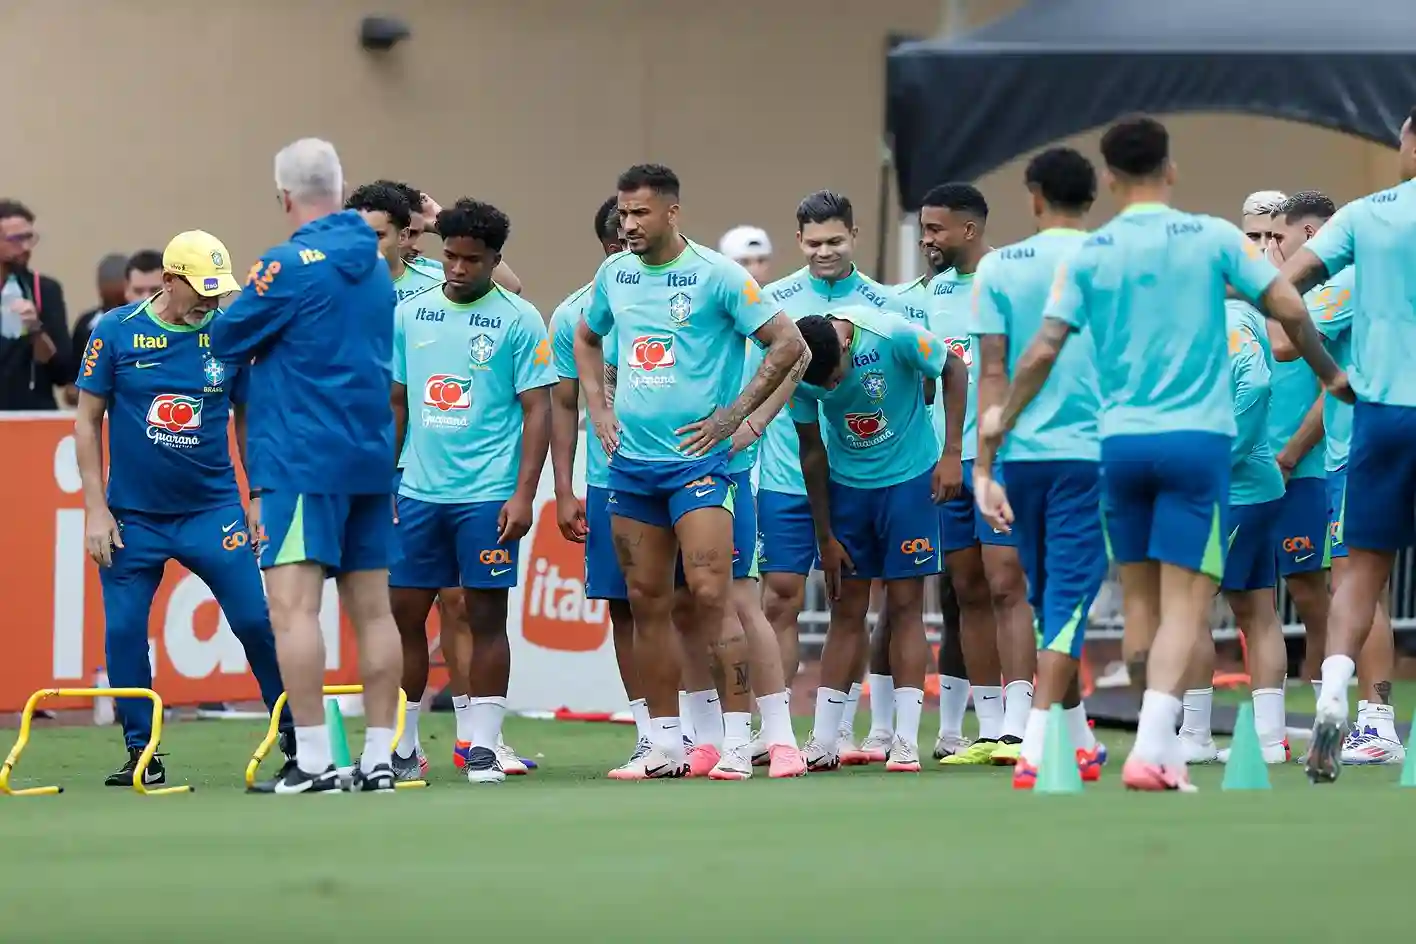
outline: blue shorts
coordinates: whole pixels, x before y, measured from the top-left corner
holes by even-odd
[[[429,590],[453,587],[476,589],[504,589],[517,585],[519,542],[498,544],[498,516],[505,502],[436,503],[398,496],[398,522],[395,529],[397,549],[389,580],[391,587]]]
[[[808,575],[818,564],[814,526],[807,497],[768,490],[759,490],[757,494],[759,568],[762,573],[777,572]]]
[[[953,499],[938,506],[943,553],[948,554],[980,544],[1003,546],[1015,546],[1015,534],[994,531],[977,507],[972,485],[974,460],[967,460],[962,463],[963,485],[960,494]],[[994,470],[998,481],[1003,482],[1003,472],[1001,467]]]
[[[733,473],[729,476],[733,494],[731,508],[733,515],[733,541],[732,580],[759,578],[757,517],[750,472]],[[676,586],[683,586],[685,582],[681,556],[676,566]]]
[[[830,481],[831,524],[833,533],[856,566],[849,578],[894,580],[922,577],[940,572],[939,515],[926,513],[932,507],[932,469],[910,480],[881,488],[854,488]]]
[[[1089,612],[1107,573],[1108,561],[1100,514],[1100,464],[1081,460],[1006,462],[1007,492],[1015,517],[1013,530],[1021,563],[1025,571],[1038,635],[1038,649],[1080,658]]]
[[[1329,557],[1334,558],[1346,558],[1348,554],[1345,542],[1345,523],[1344,518],[1347,475],[1346,468],[1337,471],[1329,472],[1326,481]]]
[[[1354,408],[1347,474],[1350,487],[1346,494],[1343,521],[1345,543],[1350,547],[1381,552],[1394,552],[1416,544],[1416,408],[1359,401]]]
[[[1211,432],[1182,431],[1163,433],[1113,436],[1101,440],[1101,469],[1103,522],[1112,558],[1119,564],[1159,561],[1191,570],[1221,580],[1225,566],[1231,437]]]
[[[390,494],[303,494],[267,489],[262,492],[261,513],[264,537],[259,560],[262,570],[293,563],[311,562],[323,565],[329,574],[388,569],[393,551],[393,504]]]
[[[1320,571],[1329,568],[1327,482],[1322,478],[1305,477],[1289,480],[1278,515],[1276,543],[1278,572],[1282,576]]]
[[[611,514],[662,528],[670,528],[685,514],[704,508],[732,508],[731,482],[727,472],[728,453],[721,452],[694,460],[654,462],[632,459],[617,454],[611,457],[609,465],[609,500],[613,505]]]
[[[586,599],[628,600],[627,587],[614,548],[610,519],[609,492],[607,488],[588,486],[586,492],[585,505],[588,531],[585,544]]]
[[[1278,527],[1281,518],[1283,499],[1276,499],[1268,502],[1230,507],[1228,517],[1228,545],[1225,566],[1220,585],[1222,591],[1248,591],[1274,588],[1277,582],[1277,563],[1273,548],[1277,539]]]

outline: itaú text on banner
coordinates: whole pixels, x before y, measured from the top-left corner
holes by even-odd
[[[0,711],[18,711],[37,688],[87,686],[104,661],[103,611],[98,570],[84,549],[85,516],[74,450],[72,416],[63,413],[19,414],[0,417],[0,453],[6,457],[2,480],[9,497],[0,526],[0,559],[7,605],[0,673]],[[513,708],[551,709],[565,705],[582,710],[618,710],[626,700],[616,672],[605,605],[583,601],[583,548],[564,542],[555,526],[549,462],[541,483],[532,535],[522,542],[522,587],[512,591],[509,609],[515,665],[510,695]],[[207,586],[184,568],[170,562],[150,615],[150,658],[154,668],[154,687],[168,704],[257,700],[259,693],[248,672],[243,653]],[[353,630],[341,614],[333,581],[327,583],[322,614],[328,684],[357,682],[357,652]],[[445,684],[446,673],[434,672],[433,686]],[[430,638],[437,640],[436,613],[429,624]]]

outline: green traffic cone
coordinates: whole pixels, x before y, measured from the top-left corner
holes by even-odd
[[[1408,742],[1405,759],[1399,781],[1399,787],[1416,787],[1416,716],[1413,716],[1410,735],[1408,737]]]
[[[328,696],[324,698],[325,718],[330,740],[331,758],[342,777],[347,773],[352,773],[353,766],[348,747],[344,721],[337,697]]]
[[[1229,755],[1221,786],[1221,790],[1271,790],[1267,766],[1262,756],[1254,721],[1252,704],[1246,701],[1240,705]]]
[[[1046,728],[1043,756],[1037,774],[1033,792],[1044,794],[1076,794],[1084,790],[1077,762],[1075,749],[1070,737],[1063,708],[1059,703],[1053,703],[1049,709]]]

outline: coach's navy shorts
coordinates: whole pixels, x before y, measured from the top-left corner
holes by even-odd
[[[856,569],[846,576],[859,579],[904,579],[940,573],[940,546],[939,515],[933,512],[932,469],[904,482],[879,488],[857,488],[843,485],[833,480],[830,484],[831,524],[834,535],[854,563]]]
[[[1226,561],[1221,583],[1222,591],[1247,591],[1273,588],[1277,581],[1276,557],[1273,552],[1282,509],[1282,498],[1267,502],[1230,507],[1229,511]]]
[[[1351,441],[1347,471],[1348,482],[1343,522],[1345,543],[1349,547],[1376,551],[1395,552],[1416,543],[1416,408],[1358,401],[1354,408]]]
[[[977,507],[973,487],[973,459],[962,462],[963,481],[960,493],[953,499],[938,506],[943,553],[947,554],[979,544],[1002,546],[1015,546],[1015,533],[995,531]],[[1004,471],[1000,465],[995,470],[995,479],[1000,482],[1004,482]]]
[[[589,485],[586,491],[585,506],[588,531],[585,543],[586,599],[628,600],[627,586],[614,549],[610,520],[609,489]]]
[[[260,567],[266,569],[292,563],[310,562],[322,564],[330,575],[359,571],[388,569],[391,560],[393,537],[393,506],[390,493],[360,495],[303,493],[267,489],[262,492],[261,515],[265,539],[260,552]]]
[[[1025,572],[1038,635],[1038,648],[1080,658],[1089,611],[1107,574],[1108,562],[1100,514],[1100,476],[1098,463],[1078,460],[1006,462],[1007,492],[1015,517],[1013,530],[1020,559]]]
[[[1345,526],[1344,515],[1346,494],[1347,470],[1345,469],[1329,472],[1326,481],[1327,510],[1328,516],[1329,553],[1331,558],[1346,558],[1348,555],[1345,543]]]
[[[1289,480],[1281,504],[1278,519],[1276,540],[1278,572],[1282,576],[1320,571],[1329,568],[1327,482],[1325,478],[1306,477]]]
[[[506,589],[518,583],[518,542],[500,544],[498,519],[505,502],[437,503],[399,496],[397,500],[398,522],[395,529],[397,549],[389,580],[391,587],[425,589],[464,587],[474,589]]]
[[[727,471],[728,453],[722,452],[692,460],[656,462],[632,459],[618,454],[611,457],[609,465],[609,483],[611,514],[662,528],[670,528],[685,514],[704,508],[725,508],[731,513],[733,499],[730,476]]]
[[[1112,436],[1102,440],[1102,503],[1104,528],[1113,559],[1119,564],[1159,561],[1181,567],[1221,580],[1225,569],[1225,546],[1231,438],[1223,434],[1194,431]]]
[[[757,507],[759,546],[759,569],[764,573],[779,572],[806,575],[818,566],[816,542],[809,501],[805,495],[797,495],[763,489],[757,492]]]

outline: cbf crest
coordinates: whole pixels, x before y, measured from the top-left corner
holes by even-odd
[[[672,322],[679,327],[688,323],[692,308],[691,298],[688,294],[680,292],[672,296],[669,301],[669,311]]]
[[[861,384],[867,396],[874,401],[882,400],[886,396],[887,386],[884,374],[879,371],[871,371],[864,374],[861,378]]]
[[[213,265],[219,269],[225,265],[224,255],[218,250],[212,250],[210,257]]]
[[[208,388],[221,388],[226,378],[226,367],[211,355],[205,355],[203,362],[203,371],[206,384]]]
[[[485,369],[495,353],[496,345],[492,338],[484,333],[475,336],[469,340],[469,357],[474,367]]]

